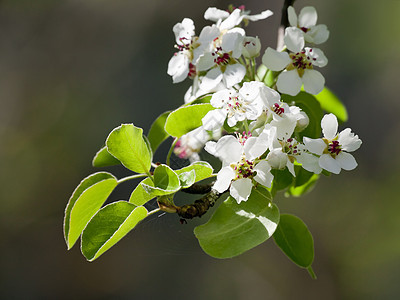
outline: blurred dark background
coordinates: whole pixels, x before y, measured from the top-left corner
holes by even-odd
[[[91,159],[112,129],[122,123],[131,122],[147,131],[152,121],[161,113],[181,104],[189,81],[174,86],[166,73],[167,63],[174,51],[173,25],[188,16],[195,21],[197,35],[204,25],[203,14],[208,6],[226,8],[231,1],[193,1],[171,0],[124,1],[86,0],[47,1],[3,0],[0,4],[0,216],[0,299],[224,299],[395,299],[400,293],[398,282],[400,275],[400,203],[397,189],[400,178],[399,134],[400,128],[399,114],[400,24],[400,0],[371,1],[353,0],[297,0],[295,6],[298,13],[303,6],[314,5],[319,12],[319,23],[327,24],[331,33],[330,39],[322,47],[331,63],[322,70],[328,85],[346,104],[350,117],[348,124],[362,139],[364,144],[355,155],[359,164],[356,170],[321,179],[313,192],[301,198],[286,198],[282,196],[277,199],[281,212],[292,213],[304,219],[315,239],[315,261],[313,266],[319,280],[312,280],[307,273],[290,262],[270,240],[237,258],[226,260],[213,259],[202,252],[192,232],[198,220],[182,226],[175,214],[147,219],[116,246],[93,263],[86,262],[77,245],[68,253],[63,239],[62,224],[64,209],[72,192],[81,179],[96,171],[91,165]],[[250,24],[246,34],[260,37],[264,48],[276,45],[276,34],[283,0],[232,2],[237,6],[244,3],[254,14],[268,8],[276,14],[269,19]],[[112,196],[112,200],[127,199],[133,182],[122,185]],[[121,177],[127,172],[114,166],[108,170]]]

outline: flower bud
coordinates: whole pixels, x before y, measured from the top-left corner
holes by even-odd
[[[268,162],[272,168],[277,169],[283,169],[286,167],[287,161],[287,155],[284,153],[283,153],[281,149],[274,149],[268,154],[267,159]]]
[[[261,45],[260,41],[258,37],[245,37],[243,41],[243,50],[242,52],[244,57],[247,58],[251,58],[258,57],[260,53]]]
[[[304,130],[309,124],[309,119],[306,113],[302,111],[301,111],[298,116],[297,120],[296,129],[294,129],[298,132],[300,132]]]

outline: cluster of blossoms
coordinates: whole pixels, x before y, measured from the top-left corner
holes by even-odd
[[[322,127],[323,138],[311,138],[302,134],[311,121],[308,115],[294,103],[284,102],[282,95],[298,96],[302,88],[307,94],[317,95],[324,89],[325,81],[323,75],[314,68],[327,66],[328,61],[321,49],[305,46],[324,43],[329,38],[329,31],[325,25],[317,25],[317,13],[313,7],[304,7],[297,17],[293,7],[288,8],[289,25],[285,30],[283,39],[284,47],[278,50],[268,47],[262,57],[263,68],[272,74],[273,80],[269,83],[259,76],[256,70],[256,57],[260,56],[261,43],[258,37],[247,36],[242,26],[249,22],[265,19],[271,16],[272,12],[268,10],[256,15],[251,15],[242,6],[225,11],[210,7],[204,14],[205,19],[212,21],[212,25],[204,27],[198,36],[195,35],[195,29],[193,21],[187,18],[173,27],[177,51],[170,60],[168,66],[168,73],[176,84],[189,78],[193,81],[184,98],[187,104],[200,98],[209,99],[209,103],[215,108],[207,113],[202,120],[202,126],[180,138],[175,147],[175,153],[181,158],[187,158],[193,161],[199,160],[199,152],[204,149],[221,160],[222,165],[213,188],[221,193],[229,190],[231,195],[239,203],[248,199],[254,185],[261,185],[271,189],[274,177],[270,171],[288,169],[292,175],[296,177],[295,164],[310,172],[319,174],[324,170],[337,174],[342,170],[352,170],[358,165],[350,152],[357,150],[361,144],[361,140],[348,128],[338,133],[338,122],[335,114],[327,114],[317,122]]]

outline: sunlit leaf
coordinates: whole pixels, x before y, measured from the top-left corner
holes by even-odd
[[[69,250],[73,246],[81,234],[86,225],[92,217],[100,208],[117,185],[117,179],[112,174],[104,172],[100,172],[91,175],[83,180],[74,191],[68,203],[65,211],[64,226],[64,233],[66,242]]]
[[[122,125],[114,129],[109,135],[106,142],[108,152],[118,159],[124,166],[134,172],[141,173],[147,173],[151,166],[152,155],[145,140],[142,135],[143,129],[136,127],[132,124],[122,124]]]
[[[174,193],[180,189],[180,181],[178,176],[169,166],[165,165],[159,165],[154,171],[154,185],[149,185],[142,183],[141,184],[144,189],[149,195],[153,196],[159,196],[166,195]]]
[[[188,172],[194,169],[195,173],[195,182],[197,182],[210,177],[211,176],[213,172],[213,168],[212,167],[209,163],[202,161],[197,161],[199,162],[195,162],[188,166],[181,169],[175,170],[175,173],[179,175],[184,172]]]
[[[81,240],[81,251],[88,261],[93,261],[109,249],[125,236],[130,231],[142,220],[147,216],[147,210],[142,206],[137,207],[134,205],[125,201],[119,201],[110,204],[104,207],[99,211],[93,217],[87,225],[83,232]]]
[[[328,113],[332,113],[336,116],[340,123],[341,122],[345,122],[348,120],[348,116],[346,108],[336,95],[330,91],[326,86],[319,94],[315,95],[315,97],[320,103],[323,110],[324,110]]]
[[[199,241],[200,245],[205,252],[211,256],[218,258],[228,258],[236,256],[264,242],[273,235],[279,222],[279,210],[270,200],[270,193],[264,193],[265,190],[261,188],[253,189],[248,201],[237,204],[236,200],[230,197],[220,205],[208,222],[195,228],[194,232]]]
[[[113,156],[107,151],[107,147],[105,146],[98,151],[93,159],[92,164],[95,167],[104,167],[117,165],[121,164],[120,161]]]
[[[182,188],[187,188],[194,184],[196,178],[195,171],[196,170],[192,170],[188,172],[184,172],[178,175],[181,185]]]
[[[185,106],[178,109],[170,113],[166,121],[165,128],[166,132],[172,136],[176,137],[180,137],[185,134],[201,126],[202,124],[202,119],[207,113],[215,108],[210,104],[194,104],[196,105]]]
[[[129,201],[131,203],[136,204],[134,205],[139,206],[143,205],[155,197],[146,192],[147,191],[143,188],[142,183],[149,186],[154,186],[152,181],[150,178],[146,178],[140,182],[131,194]]]

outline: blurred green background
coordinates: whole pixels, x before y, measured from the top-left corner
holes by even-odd
[[[115,247],[93,263],[86,262],[77,245],[68,253],[61,233],[64,209],[72,192],[81,179],[96,171],[91,166],[91,159],[112,129],[122,123],[131,122],[147,131],[152,121],[162,112],[180,105],[190,81],[175,85],[166,73],[167,63],[174,51],[173,25],[188,16],[195,21],[197,34],[206,23],[202,16],[208,6],[226,8],[231,1],[202,1],[164,0],[130,1],[78,0],[50,1],[0,1],[0,238],[0,299],[194,299],[395,299],[400,293],[399,279],[400,275],[400,198],[397,190],[400,178],[399,134],[400,130],[399,106],[400,34],[400,0],[367,1],[357,0],[297,0],[295,6],[298,12],[302,6],[315,5],[319,14],[319,23],[327,24],[332,36],[322,47],[331,63],[322,70],[328,85],[346,104],[350,117],[347,125],[363,139],[363,145],[355,155],[359,164],[356,170],[321,179],[313,192],[301,198],[286,198],[282,196],[277,199],[281,212],[296,214],[306,222],[315,239],[315,261],[313,266],[319,280],[311,280],[307,272],[293,265],[270,240],[235,259],[221,260],[210,258],[202,252],[192,232],[197,220],[181,226],[176,215],[165,215],[146,220]],[[272,18],[251,24],[246,30],[248,35],[259,36],[265,48],[276,44],[276,32],[283,0],[232,2],[237,6],[244,3],[254,14],[268,8],[276,12]],[[125,184],[112,195],[112,200],[127,199],[132,186],[131,182]],[[119,167],[107,169],[120,176],[127,173]]]

